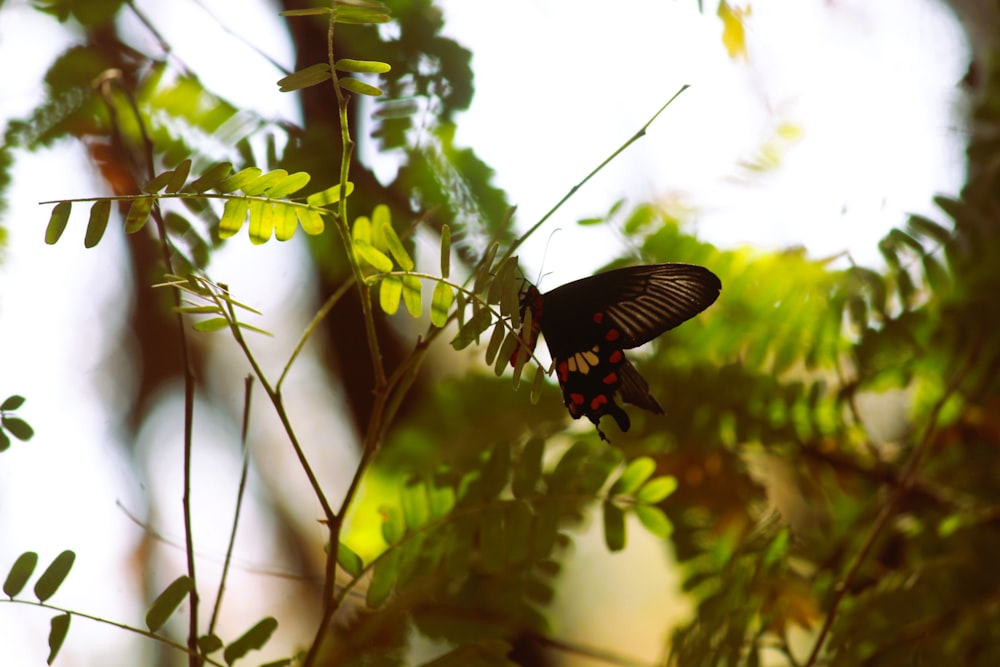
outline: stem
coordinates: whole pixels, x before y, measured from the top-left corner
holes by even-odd
[[[504,254],[500,261],[513,255],[517,248],[533,234],[567,201],[583,186],[613,160],[633,143],[645,135],[649,127],[664,110],[682,93],[690,86],[685,84],[663,105],[656,111],[638,131],[573,187],[539,220],[513,243]]]
[[[859,572],[876,543],[881,536],[904,496],[908,493],[913,486],[919,465],[929,449],[936,430],[937,421],[945,404],[954,394],[967,373],[975,364],[982,341],[980,338],[962,367],[957,370],[941,396],[930,411],[926,427],[920,440],[914,448],[901,473],[898,484],[884,504],[842,579],[836,584],[834,598],[808,658],[802,667],[812,667],[816,664],[825,641],[831,630],[840,607]]]

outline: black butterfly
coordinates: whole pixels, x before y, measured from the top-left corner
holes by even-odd
[[[531,330],[526,337],[533,351],[539,331],[543,334],[554,362],[565,404],[574,420],[586,415],[596,426],[601,439],[609,441],[599,427],[599,419],[609,413],[623,432],[630,429],[629,415],[615,402],[615,393],[620,392],[624,401],[661,415],[664,410],[651,394],[647,383],[625,356],[623,350],[640,346],[693,317],[715,302],[721,290],[721,282],[715,274],[701,266],[679,263],[627,267],[606,272],[569,283],[543,294],[532,284],[521,295],[521,312],[531,309]],[[514,352],[512,363],[518,360],[519,349]]]

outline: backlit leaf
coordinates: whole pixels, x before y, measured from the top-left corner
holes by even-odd
[[[338,562],[345,571],[353,577],[359,576],[364,568],[364,564],[360,556],[345,544],[341,542],[338,549]]]
[[[454,301],[454,293],[450,285],[443,282],[438,282],[435,286],[432,297],[431,312],[431,321],[434,326],[440,327],[444,327],[447,322],[451,307]]]
[[[668,537],[672,531],[672,524],[664,512],[658,507],[650,505],[637,505],[633,509],[637,517],[646,529],[655,536],[662,538]]]
[[[389,64],[378,61],[357,60],[345,58],[335,61],[335,68],[340,71],[356,73],[368,73],[379,74],[388,72],[392,69]]]
[[[402,295],[402,281],[399,276],[389,275],[381,281],[379,290],[380,306],[385,313],[391,315],[396,313],[399,307]]]
[[[68,221],[72,204],[68,201],[58,202],[53,209],[45,233],[45,243],[51,245],[57,243],[64,231]]]
[[[289,92],[316,85],[331,79],[331,72],[328,62],[314,64],[278,80],[279,92]]]
[[[403,285],[403,300],[409,313],[413,317],[419,317],[422,312],[422,286],[419,278],[412,275],[405,275],[402,277]]]
[[[640,456],[629,462],[621,476],[615,482],[610,489],[610,495],[620,494],[625,495],[634,493],[653,473],[656,468],[656,464],[654,460],[647,456]]]
[[[107,226],[110,215],[111,205],[111,201],[107,199],[103,199],[95,202],[91,209],[87,230],[85,236],[84,244],[86,248],[93,248],[99,243],[103,236]]]
[[[341,78],[339,82],[340,87],[345,90],[353,93],[376,97],[382,95],[383,91],[376,87],[356,79],[350,78]]]
[[[386,255],[367,242],[355,240],[355,247],[360,257],[379,272],[389,272],[393,270],[393,264],[391,259]]]
[[[219,236],[223,239],[229,238],[238,233],[247,217],[249,209],[249,201],[245,199],[227,199],[224,208],[224,212],[219,224]]]
[[[674,492],[678,485],[677,479],[672,476],[660,476],[649,481],[640,488],[636,495],[636,501],[648,504],[655,504],[660,502]]]
[[[623,550],[625,546],[625,527],[624,512],[610,501],[603,502],[603,520],[605,541],[609,551],[614,552]]]
[[[154,202],[154,197],[142,197],[132,201],[125,222],[125,232],[129,234],[137,232],[143,228],[147,221]]]
[[[382,223],[379,228],[382,232],[387,243],[388,249],[393,256],[400,267],[406,271],[412,271],[415,265],[392,226],[388,223]]]
[[[191,579],[185,575],[177,578],[160,593],[149,607],[145,617],[146,626],[152,632],[156,632],[161,628],[189,594],[192,589]]]

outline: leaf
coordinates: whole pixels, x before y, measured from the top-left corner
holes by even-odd
[[[636,500],[641,503],[650,504],[654,504],[659,503],[675,491],[678,485],[676,477],[671,476],[660,476],[649,481],[640,488],[636,495]]]
[[[646,529],[655,536],[661,538],[666,538],[672,533],[672,524],[664,512],[658,507],[647,505],[637,505],[633,509],[637,517]]]
[[[264,646],[278,626],[277,620],[271,616],[260,621],[243,635],[226,647],[223,654],[224,661],[229,665],[244,656],[251,650],[257,650]]]
[[[388,505],[381,505],[378,510],[383,519],[382,526],[382,535],[387,544],[392,545],[401,541],[405,535],[406,531],[406,525],[402,513],[398,508]]]
[[[545,385],[545,372],[540,367],[536,367],[535,373],[529,398],[532,405],[537,405],[540,400],[541,394]]]
[[[321,191],[307,196],[307,202],[310,206],[321,207],[334,203],[339,203],[341,196],[341,189],[339,183]],[[354,186],[353,182],[348,182],[346,189],[346,196],[350,196],[354,190]]]
[[[455,491],[451,486],[439,486],[433,485],[428,488],[428,508],[432,518],[441,518],[447,515],[454,507],[456,502]]]
[[[84,242],[85,248],[93,248],[98,244],[103,236],[107,226],[110,215],[111,205],[111,201],[107,199],[102,199],[95,202],[91,208],[89,220]]]
[[[51,665],[54,661],[68,633],[70,622],[70,613],[66,613],[55,616],[51,619],[49,636],[48,637],[49,653],[46,664]]]
[[[247,216],[249,208],[249,201],[241,198],[227,199],[224,208],[224,212],[219,224],[219,237],[222,239],[230,238],[239,232]]]
[[[135,233],[142,229],[146,223],[154,203],[154,197],[142,197],[132,201],[125,222],[125,233],[130,234]]]
[[[353,78],[343,78],[339,80],[339,86],[344,90],[358,94],[376,97],[382,95],[383,91],[376,87]]]
[[[501,346],[505,338],[505,333],[506,329],[502,321],[498,321],[495,325],[486,349],[485,358],[487,364],[493,364],[497,358]]]
[[[513,474],[511,488],[515,497],[519,498],[528,496],[534,493],[542,472],[542,460],[544,452],[545,442],[542,438],[532,438],[522,449],[519,459],[513,469]]]
[[[503,442],[493,448],[482,472],[480,492],[485,500],[491,500],[500,496],[510,477],[511,463],[511,452],[509,443]]]
[[[324,232],[325,226],[322,215],[317,212],[317,211],[300,206],[294,206],[293,208],[300,225],[305,233],[312,235],[318,235]]]
[[[191,163],[191,159],[183,159],[172,171],[165,188],[165,192],[170,193],[178,192],[183,186],[190,172]]]
[[[292,238],[297,228],[297,220],[295,211],[293,206],[277,203],[273,205],[274,207],[274,234],[278,241],[285,242]]]
[[[402,294],[402,281],[399,276],[389,275],[384,277],[380,285],[379,299],[381,308],[386,314],[391,315],[395,314],[398,310]]]
[[[620,477],[614,483],[611,487],[609,493],[612,495],[625,495],[634,493],[653,473],[656,468],[656,464],[654,460],[647,456],[641,456],[634,459],[628,464]]]
[[[72,205],[69,201],[58,202],[53,209],[45,233],[45,243],[51,245],[57,243],[64,231],[68,221]]]
[[[281,11],[278,15],[289,17],[296,17],[320,15],[329,14],[333,10],[329,7],[315,7],[317,8],[312,8],[288,10]]]
[[[411,530],[416,530],[428,522],[430,515],[428,496],[426,485],[418,479],[413,479],[404,484],[400,490],[400,501],[402,512],[406,526]]]
[[[492,316],[489,311],[484,309],[476,312],[463,327],[461,327],[458,333],[451,343],[452,347],[456,350],[462,350],[473,342],[479,341],[479,337],[492,323]]]
[[[338,548],[338,562],[345,571],[353,577],[359,577],[364,568],[364,563],[360,556],[346,545],[345,543],[341,542]]]
[[[443,224],[441,232],[440,262],[442,277],[447,279],[450,274],[450,259],[451,239],[450,228],[448,224]]]
[[[26,400],[23,396],[17,395],[11,395],[0,404],[0,411],[13,411],[19,409],[24,404]]]
[[[278,183],[272,186],[267,192],[267,196],[273,198],[284,198],[300,190],[308,184],[311,178],[310,174],[306,172],[295,172],[288,175]]]
[[[10,438],[6,434],[1,428],[0,430],[0,452],[6,451],[10,448],[11,442]]]
[[[188,576],[182,575],[177,578],[164,589],[156,598],[150,606],[145,617],[146,626],[152,632],[158,631],[166,622],[190,593],[192,589],[192,581]]]
[[[247,196],[260,196],[269,195],[269,191],[273,188],[278,186],[287,179],[288,175],[287,171],[283,169],[277,169],[264,173],[255,179],[243,185],[241,189]]]
[[[223,180],[229,176],[232,171],[232,164],[228,162],[221,162],[212,165],[205,170],[200,177],[189,185],[190,190],[197,193],[202,193],[219,185]]]
[[[251,243],[258,245],[263,244],[270,240],[273,233],[274,217],[274,205],[269,203],[257,200],[251,200],[249,204],[248,217],[249,221],[248,232]]]
[[[516,351],[519,343],[519,337],[517,331],[508,331],[500,347],[497,358],[494,365],[494,372],[498,377],[503,374]]]
[[[381,555],[375,564],[371,580],[369,584],[366,599],[367,606],[372,609],[378,608],[387,600],[393,589],[398,575],[399,550],[391,549]]]
[[[34,432],[31,426],[21,418],[4,416],[1,422],[4,428],[10,432],[14,437],[21,441],[28,441],[33,437]]]
[[[366,241],[355,241],[355,247],[360,257],[372,267],[381,272],[389,272],[393,270],[394,266],[390,258]]]
[[[300,70],[278,80],[279,92],[289,92],[316,85],[331,79],[331,71],[328,63],[318,63]]]
[[[40,602],[44,602],[52,596],[63,582],[71,569],[75,560],[75,553],[70,550],[65,550],[57,556],[41,576],[34,586],[34,593]]]
[[[336,60],[334,65],[336,70],[355,73],[366,73],[379,74],[389,72],[392,68],[389,64],[378,61],[358,60],[346,58]]]
[[[450,285],[443,282],[437,282],[433,291],[430,317],[433,325],[440,328],[445,326],[447,322],[451,307],[454,302],[454,293]]]
[[[366,6],[337,3],[335,6],[334,19],[336,23],[351,24],[386,23],[392,19],[386,8],[380,3],[376,6]]]
[[[422,286],[419,278],[412,275],[402,275],[403,289],[403,300],[410,315],[415,318],[420,316],[422,312]]]
[[[247,167],[228,177],[219,184],[217,189],[221,192],[226,193],[233,192],[240,189],[247,184],[252,182],[258,178],[261,174],[262,170],[256,167]]]
[[[8,597],[13,598],[21,592],[33,573],[38,561],[38,557],[37,553],[28,551],[21,554],[16,560],[9,572],[3,585],[3,591]]]
[[[603,519],[605,542],[610,552],[617,552],[623,550],[626,542],[624,512],[610,501],[603,502]]]
[[[223,641],[216,634],[198,636],[197,642],[198,646],[202,653],[207,655],[214,652],[223,647]]]
[[[216,318],[211,318],[199,321],[193,324],[194,330],[201,332],[215,332],[227,328],[229,324],[228,320],[223,317],[218,317]]]
[[[142,192],[149,194],[154,194],[166,187],[170,183],[174,173],[173,170],[167,170],[157,175],[153,178],[145,183],[141,188]]]
[[[412,271],[415,265],[390,223],[383,223],[379,228],[384,235],[389,250],[400,267],[406,271]]]

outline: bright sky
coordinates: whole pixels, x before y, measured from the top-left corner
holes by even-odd
[[[610,12],[608,2],[543,0],[488,3],[447,0],[448,32],[475,52],[476,99],[460,120],[457,140],[497,169],[496,183],[508,191],[522,225],[533,223],[572,186],[631,135],[684,83],[692,85],[630,151],[589,184],[521,254],[530,270],[545,267],[550,287],[591,272],[620,238],[609,228],[576,230],[573,220],[601,214],[618,198],[674,197],[697,210],[696,227],[705,238],[727,248],[748,242],[770,247],[803,245],[817,258],[848,250],[858,262],[877,263],[876,241],[909,212],[928,212],[935,192],[956,192],[963,180],[961,104],[957,86],[969,61],[954,20],[933,2],[908,0],[754,3],[748,29],[749,63],[733,61],[723,52],[718,19],[696,14],[694,0],[628,0]],[[129,396],[131,378],[109,373],[130,298],[115,287],[126,276],[120,241],[111,233],[97,250],[83,251],[83,219],[74,217],[62,242],[51,248],[41,242],[49,210],[38,201],[99,193],[78,150],[62,146],[37,156],[20,156],[5,218],[11,239],[0,266],[0,400],[13,392],[28,396],[23,415],[36,429],[37,437],[0,455],[0,573],[24,550],[36,550],[45,565],[65,547],[78,551],[76,568],[53,602],[120,619],[140,620],[131,588],[120,576],[141,534],[115,506],[117,501],[144,517],[152,493],[163,493],[178,514],[153,517],[162,533],[179,537],[179,487],[155,490],[134,479],[116,441],[120,427],[116,407]],[[183,60],[223,96],[271,116],[295,117],[294,97],[276,93],[277,72],[218,27],[195,3],[139,1]],[[0,62],[19,64],[7,74],[0,118],[24,115],[41,97],[40,75],[67,39],[21,2],[7,0],[0,23]],[[297,243],[254,248],[240,240],[215,263],[213,276],[258,299],[254,303],[279,323],[285,294],[259,292],[263,285],[301,286],[294,269]],[[17,665],[44,662],[49,613],[0,603],[0,644]],[[75,618],[61,664],[114,664],[114,656],[138,656],[149,644]],[[241,1],[239,14],[226,13],[224,0],[205,2],[233,28],[280,62],[291,63],[291,49],[265,0]],[[761,176],[741,168],[786,122],[801,130],[799,142],[788,146],[779,169]],[[207,446],[202,489],[231,486],[235,460]],[[219,554],[216,525],[205,525],[198,538],[208,554]],[[274,567],[278,554],[245,550],[245,562]],[[204,443],[231,438],[209,420],[200,427]],[[250,60],[243,79],[221,53]],[[251,519],[245,549],[254,549],[255,525]],[[562,227],[546,251],[544,246],[553,228]],[[141,446],[157,452],[154,435]],[[243,253],[255,253],[254,262],[239,262]]]

